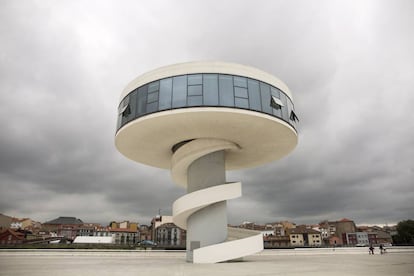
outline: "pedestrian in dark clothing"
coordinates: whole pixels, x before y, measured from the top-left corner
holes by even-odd
[[[374,247],[371,245],[370,244],[369,251],[370,256],[371,254],[374,255]]]

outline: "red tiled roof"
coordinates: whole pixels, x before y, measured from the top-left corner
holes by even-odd
[[[0,234],[2,235],[8,233],[14,236],[18,239],[20,240],[24,240],[24,238],[25,234],[11,230],[12,229],[6,229],[6,230],[1,232]]]
[[[316,230],[307,228],[299,227],[300,228],[295,228],[289,229],[286,231],[290,234],[320,234],[320,232]]]

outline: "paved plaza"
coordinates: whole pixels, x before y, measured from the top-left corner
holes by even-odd
[[[387,254],[380,255],[377,248],[375,255],[368,255],[368,248],[349,248],[325,249],[268,250],[252,256],[247,257],[241,262],[232,262],[213,264],[193,264],[185,262],[185,252],[143,251],[76,250],[0,250],[0,275],[136,275],[211,275],[215,276],[224,275],[356,275],[414,275],[414,247],[401,249],[397,248],[389,248]]]

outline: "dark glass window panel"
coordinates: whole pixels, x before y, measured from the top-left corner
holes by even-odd
[[[195,95],[201,96],[202,94],[202,85],[191,85],[193,86],[188,86],[188,95],[191,96],[197,96]]]
[[[193,75],[188,75],[188,85],[201,85],[202,83],[202,74],[191,74]]]
[[[218,104],[218,75],[216,74],[203,74],[203,99],[204,105],[210,105],[217,106]]]
[[[254,110],[260,111],[262,110],[261,105],[261,97],[259,87],[259,82],[255,80],[250,80],[249,78],[248,83],[248,88],[249,100],[250,108]]]
[[[160,90],[159,89],[159,81],[154,81],[156,82],[149,83],[148,86],[148,93],[156,91]]]
[[[269,114],[273,114],[272,108],[270,104],[271,102],[271,98],[270,89],[269,85],[261,82],[260,84],[260,88],[262,107],[262,111]]]
[[[274,97],[279,98],[277,97],[272,95],[271,101],[271,105],[273,109],[273,115],[274,115],[281,118],[282,116],[281,106],[279,101],[276,101],[272,98]]]
[[[187,76],[176,76],[178,77],[173,77],[173,89],[172,94],[173,92],[172,103],[172,107],[181,107],[186,106],[187,102],[186,103],[187,93]]]
[[[126,107],[129,103],[129,95],[128,95],[125,97],[124,98],[119,105],[118,109],[118,113],[121,114],[123,113]]]
[[[129,104],[127,105],[123,108],[122,115],[124,117],[126,117],[131,114],[131,109]]]
[[[234,76],[234,86],[247,88],[247,78],[243,77]]]
[[[279,98],[280,98],[280,90],[276,88],[271,86],[271,95],[276,97]]]
[[[290,120],[294,122],[299,121],[297,116],[294,111],[291,111],[290,114]]]
[[[201,106],[202,104],[202,100],[203,100],[202,96],[189,96],[187,100],[188,100],[188,106]]]
[[[147,103],[151,103],[157,101],[158,101],[158,92],[151,92],[153,93],[148,93]]]
[[[136,103],[138,90],[134,90],[131,94],[130,92],[129,109],[129,113],[127,117],[127,121],[129,121],[135,118],[136,116]]]
[[[172,78],[168,78],[160,81],[159,100],[159,110],[171,109],[172,93]]]
[[[290,120],[289,119],[287,104],[287,98],[285,94],[281,92],[280,99],[284,105],[284,106],[281,107],[282,115],[282,119],[286,121]]]
[[[122,125],[122,114],[118,114],[117,127],[117,131]]]
[[[134,113],[132,114],[131,102],[132,104],[135,99],[136,101],[136,91],[135,91],[133,92],[132,92],[125,97],[121,103],[120,107],[121,109],[120,111],[122,116],[122,120],[121,124],[123,125],[131,120],[135,117],[135,107],[134,109]]]
[[[291,114],[292,109],[293,111],[293,107],[292,103],[288,97],[287,98],[287,110],[288,114],[292,115]]]
[[[228,75],[219,75],[219,101],[221,106],[234,106],[234,101],[233,82],[233,77]]]
[[[136,112],[138,118],[146,113],[147,95],[148,89],[148,85],[144,85],[138,89],[137,106],[137,110]]]
[[[130,111],[129,104],[130,97],[128,94],[121,102],[119,105],[118,109],[119,123],[118,121],[119,127],[120,127],[126,123],[127,121],[127,117]]]
[[[290,114],[289,118],[291,123],[295,126],[296,126],[297,121],[299,121],[294,111],[294,107],[292,101],[287,97],[288,114]]]
[[[155,102],[147,104],[147,113],[150,113],[158,111],[158,102]]]
[[[237,98],[236,96],[235,101],[235,105],[236,107],[245,108],[249,108],[248,103],[248,99],[242,98]]]
[[[248,98],[248,93],[246,88],[236,87],[234,88],[235,96],[235,97]]]

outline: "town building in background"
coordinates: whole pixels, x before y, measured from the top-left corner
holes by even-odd
[[[50,221],[45,222],[42,226],[43,231],[53,232],[58,236],[63,237],[68,240],[73,241],[78,234],[79,229],[83,226],[83,221],[74,217],[59,217],[55,219]]]
[[[178,249],[186,249],[186,231],[173,223],[173,216],[164,216],[158,215],[152,219],[151,224],[153,241],[157,243],[157,246],[162,248],[171,249],[177,248]]]
[[[23,244],[25,241],[25,236],[23,233],[16,231],[13,230],[9,228],[1,232],[0,233],[0,245],[16,245]]]
[[[116,223],[115,221],[110,223],[110,227],[109,231],[114,237],[115,244],[126,245],[133,245],[137,244],[140,240],[139,230],[138,232],[139,223],[127,221],[117,222]]]
[[[356,226],[353,220],[345,218],[338,221],[323,221],[319,223],[319,228],[321,233],[323,232],[322,236],[323,240],[322,243],[325,245],[338,246],[347,245],[346,237],[346,233],[353,233],[357,232]]]
[[[387,245],[392,244],[392,235],[396,235],[396,231],[392,231],[392,228],[391,228],[387,226],[383,227],[375,226],[359,226],[357,227],[360,232],[364,232],[368,234],[370,244],[385,244]]]
[[[142,241],[149,242],[151,246],[163,249],[185,249],[187,233],[172,222],[172,216],[164,216],[158,215],[153,218],[150,225],[141,225],[137,222],[123,221],[118,222],[112,221],[106,226],[96,223],[86,223],[75,217],[59,217],[42,224],[29,218],[18,218],[0,214],[0,246],[8,247],[29,244],[66,243],[85,244],[103,244],[117,246],[139,247]],[[392,237],[397,235],[396,226],[357,226],[351,219],[342,219],[337,221],[323,221],[318,224],[300,225],[288,221],[284,221],[261,224],[257,224],[253,222],[245,222],[232,228],[259,231],[263,237],[264,248],[320,247],[340,247],[367,246],[372,245],[377,246],[381,244],[388,246],[392,244]]]
[[[158,247],[169,248],[177,248],[184,249],[186,246],[186,231],[183,229],[177,226],[173,223],[166,223],[159,226],[155,229],[155,239],[154,239],[158,246]]]
[[[140,225],[139,228],[140,238],[141,242],[143,240],[152,240],[152,235],[151,226],[147,225]]]
[[[172,216],[158,215],[151,220],[151,228],[153,240],[155,240],[156,234],[156,229],[160,226],[167,223],[173,223],[173,218]]]
[[[264,245],[265,249],[278,248],[287,248],[291,247],[290,238],[291,237],[283,235],[285,236],[268,235],[268,236],[263,237],[264,241]]]
[[[303,226],[299,226],[299,227],[288,229],[287,233],[288,233],[292,247],[320,247],[322,244],[322,240],[320,232],[313,229],[309,227]]]
[[[360,246],[367,246],[370,244],[371,244],[368,237],[368,233],[364,232],[357,232],[355,233],[344,233],[346,241],[345,239],[347,245]]]
[[[346,233],[355,233],[357,228],[356,227],[355,223],[351,220],[346,218],[344,218],[339,221],[334,222],[336,230],[335,235],[340,238],[341,245],[346,245]]]

